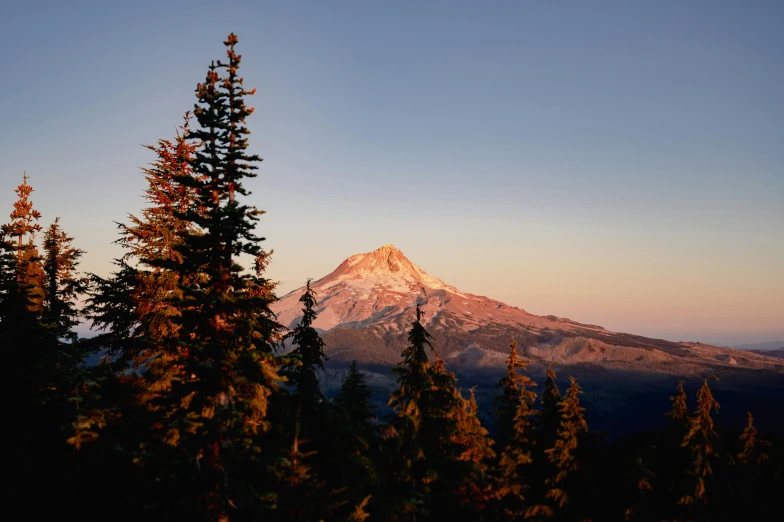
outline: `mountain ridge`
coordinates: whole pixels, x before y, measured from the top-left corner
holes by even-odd
[[[761,354],[691,342],[677,342],[609,331],[601,326],[585,324],[552,315],[539,316],[490,298],[464,292],[427,273],[412,262],[392,244],[386,244],[371,252],[349,256],[332,272],[310,283],[317,296],[315,327],[322,331],[331,358],[395,364],[406,343],[406,335],[418,304],[424,313],[423,322],[434,336],[434,346],[449,363],[466,367],[503,367],[511,336],[517,339],[528,359],[575,364],[597,364],[603,367],[689,375],[702,373],[707,369],[719,371],[741,368],[777,372],[784,371],[783,361]],[[301,315],[299,298],[305,290],[304,286],[288,293],[271,306],[282,325],[293,329]]]

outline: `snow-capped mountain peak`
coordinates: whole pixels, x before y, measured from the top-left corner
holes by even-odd
[[[413,263],[395,246],[386,244],[371,252],[350,256],[331,273],[312,283],[317,299],[315,327],[324,331],[331,357],[342,354],[350,360],[357,357],[375,361],[393,362],[398,360],[418,303],[424,313],[423,321],[431,332],[441,336],[436,343],[441,354],[451,361],[474,367],[485,365],[502,366],[507,353],[510,335],[521,341],[525,357],[553,361],[599,364],[603,366],[658,368],[662,371],[700,371],[706,364],[782,371],[777,360],[760,355],[692,343],[680,343],[611,332],[599,326],[584,324],[550,315],[539,316],[489,298],[463,292],[430,275]],[[300,299],[305,289],[303,285],[271,305],[283,327],[294,328],[302,316]]]
[[[318,317],[315,326],[324,330],[339,326],[358,328],[372,323],[385,322],[419,304],[432,316],[439,306],[437,294],[442,297],[451,296],[472,300],[477,298],[462,292],[427,273],[409,260],[401,251],[391,244],[386,244],[371,252],[350,256],[331,273],[311,284],[318,297]],[[301,313],[299,299],[305,288],[301,287],[283,297],[273,308],[278,315],[278,319],[284,326],[292,327]]]

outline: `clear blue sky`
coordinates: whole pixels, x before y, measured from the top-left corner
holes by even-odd
[[[252,148],[265,158],[260,176],[250,184],[253,203],[268,211],[259,229],[275,253],[270,275],[281,282],[281,294],[334,269],[346,256],[392,242],[427,271],[464,290],[486,295],[540,314],[554,314],[619,330],[674,339],[729,343],[784,338],[784,2],[605,2],[475,1],[379,2],[334,0],[319,2],[5,2],[0,13],[0,60],[5,75],[0,90],[0,217],[10,213],[14,189],[26,169],[36,190],[34,201],[47,223],[57,215],[87,253],[82,268],[106,275],[116,250],[114,222],[141,208],[144,183],[138,169],[154,159],[141,145],[172,136],[211,60],[223,57],[222,41],[231,30],[239,35],[246,85],[257,87],[256,113],[250,120]]]

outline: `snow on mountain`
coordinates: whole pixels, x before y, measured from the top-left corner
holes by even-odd
[[[318,297],[318,317],[315,327],[326,330],[336,327],[359,328],[372,325],[393,328],[399,326],[401,316],[412,316],[417,302],[424,312],[424,323],[428,324],[438,321],[439,315],[444,314],[461,319],[453,324],[463,330],[470,330],[489,323],[532,326],[563,325],[557,318],[546,318],[532,315],[522,310],[488,298],[465,293],[428,274],[409,260],[393,245],[387,244],[370,253],[352,255],[331,273],[311,284]],[[287,294],[273,307],[284,326],[293,327],[301,315],[301,306],[298,300],[304,291],[304,286]]]

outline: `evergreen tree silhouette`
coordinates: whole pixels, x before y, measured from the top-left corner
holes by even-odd
[[[432,349],[431,336],[421,323],[423,313],[417,304],[414,320],[411,325],[408,336],[409,345],[402,353],[403,360],[391,371],[397,380],[399,387],[390,396],[389,404],[397,414],[394,424],[397,434],[396,463],[399,467],[393,471],[395,476],[392,482],[398,489],[392,494],[399,500],[399,505],[386,508],[398,515],[403,521],[427,514],[424,504],[430,493],[430,483],[434,478],[427,468],[425,460],[425,451],[420,434],[427,411],[428,392],[433,388],[431,365],[426,352],[426,346]]]
[[[547,366],[545,384],[541,399],[541,419],[538,439],[540,448],[550,448],[554,444],[557,432],[561,422],[561,411],[559,406],[561,401],[561,394],[556,381],[557,377],[552,365],[552,362]]]
[[[349,515],[349,519],[359,516],[357,509],[366,516],[375,511],[375,499],[378,495],[379,480],[377,463],[379,459],[380,443],[376,419],[376,409],[371,401],[372,393],[366,382],[365,375],[359,371],[353,360],[335,398],[335,404],[340,415],[340,429],[337,435],[339,443],[337,448],[341,456],[341,483],[345,485],[346,490],[347,506],[353,510]]]
[[[317,303],[315,293],[311,286],[312,280],[308,278],[305,291],[299,300],[302,304],[302,310],[303,314],[299,324],[283,338],[291,339],[294,347],[291,353],[295,362],[294,367],[285,372],[296,388],[296,394],[304,400],[310,402],[323,400],[323,395],[319,388],[319,383],[316,371],[325,369],[323,363],[327,358],[324,352],[325,343],[312,325],[317,316],[314,308]]]
[[[335,398],[335,402],[343,411],[349,421],[356,426],[363,426],[368,427],[372,426],[372,422],[376,417],[376,409],[371,400],[372,396],[372,392],[367,384],[365,376],[357,367],[355,359],[350,365],[347,374],[343,380],[339,391]]]

